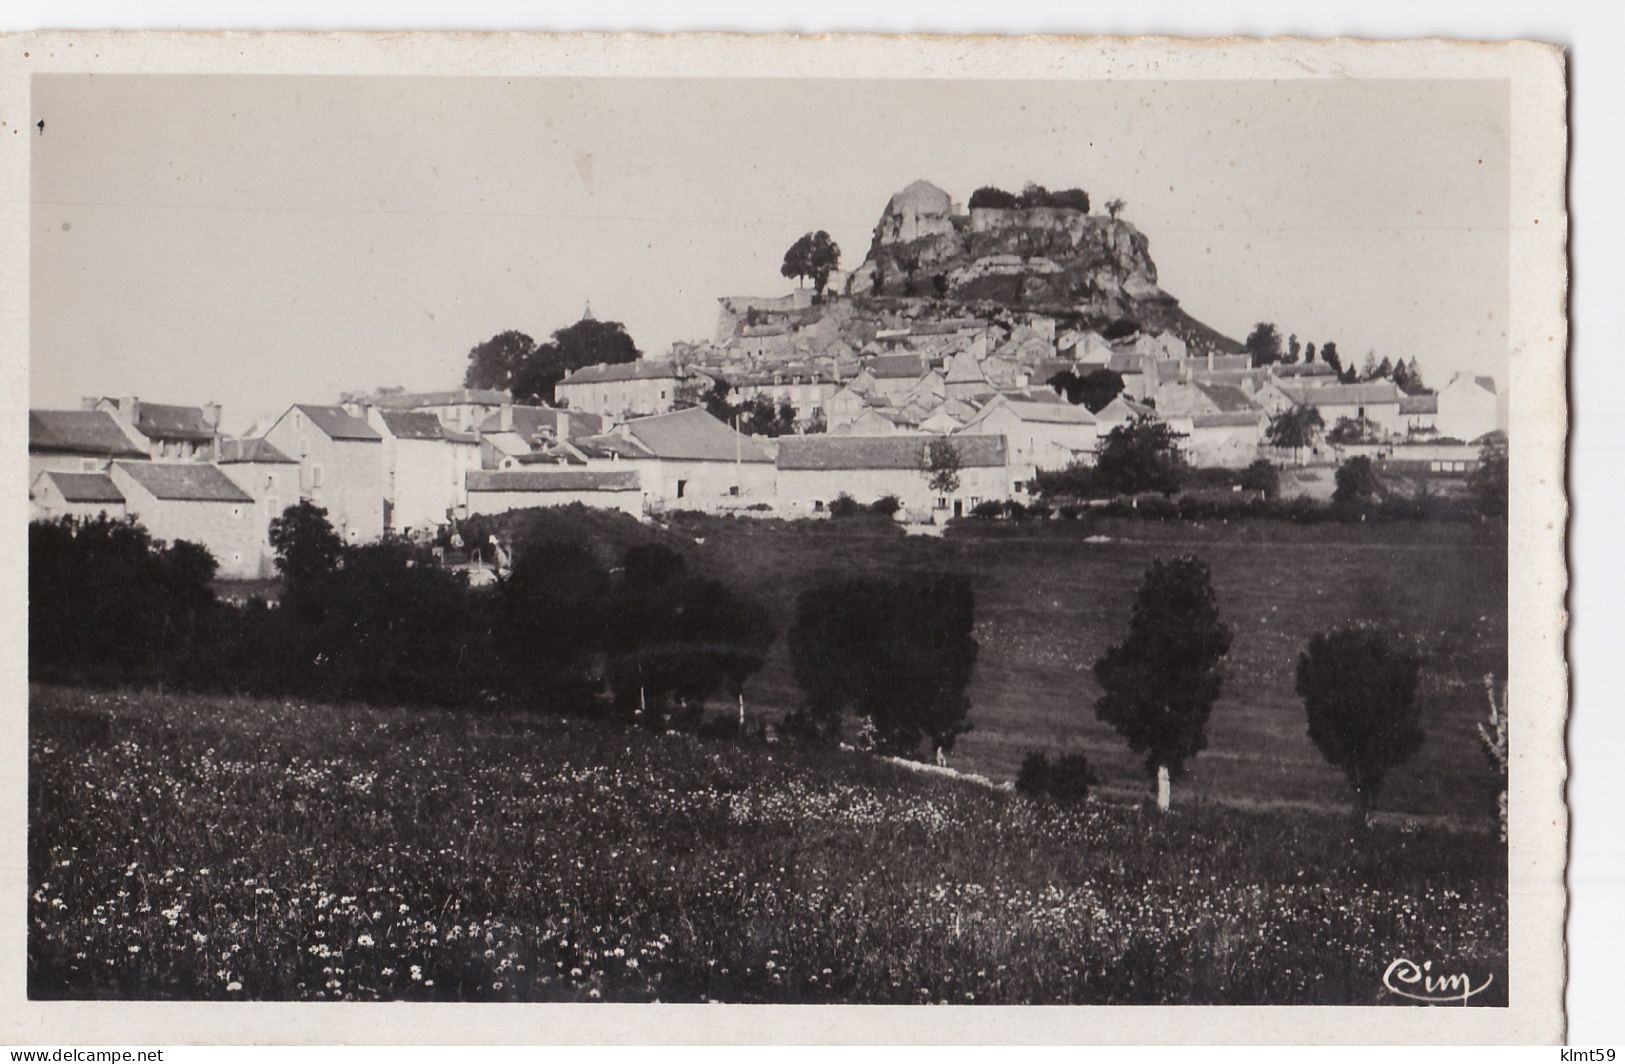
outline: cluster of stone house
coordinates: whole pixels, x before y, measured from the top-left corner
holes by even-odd
[[[526,507],[579,503],[642,515],[680,509],[816,515],[842,493],[862,502],[895,495],[909,519],[930,520],[963,513],[983,501],[1023,497],[1037,472],[1093,461],[1105,436],[1133,418],[1166,422],[1194,465],[1240,468],[1274,451],[1265,444],[1271,418],[1298,405],[1316,408],[1328,429],[1346,418],[1371,428],[1382,459],[1434,470],[1466,469],[1480,439],[1505,427],[1504,397],[1488,377],[1459,375],[1433,395],[1407,395],[1387,380],[1344,385],[1324,362],[1251,367],[1245,356],[1192,355],[1177,335],[1143,332],[1112,341],[1032,315],[1008,330],[969,318],[880,330],[860,352],[794,360],[759,357],[714,366],[658,358],[578,369],[557,384],[558,407],[514,404],[505,392],[483,389],[345,395],[339,404],[294,403],[261,432],[239,439],[220,433],[220,407],[156,404],[131,396],[86,398],[78,409],[30,411],[30,497],[35,515],[131,515],[162,537],[191,539],[210,548],[226,577],[257,577],[273,571],[268,527],[285,507],[303,499],[321,506],[347,543],[426,533],[464,517]],[[803,433],[772,439],[745,436],[680,395],[679,388],[728,381],[734,397],[789,404]],[[1046,382],[1063,369],[1081,377],[1103,367],[1122,376],[1124,391],[1097,413],[1070,403]],[[930,449],[938,439],[950,440],[960,468],[954,491],[931,488]],[[745,322],[766,307],[792,313],[804,308],[724,300],[725,313]]]

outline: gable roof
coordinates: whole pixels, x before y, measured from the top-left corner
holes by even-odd
[[[1398,403],[1400,395],[1399,389],[1389,381],[1350,384],[1329,384],[1316,387],[1302,388],[1283,387],[1283,391],[1300,404],[1318,406],[1356,405]]]
[[[926,368],[925,363],[918,355],[910,354],[875,356],[867,367],[875,379],[915,379],[924,375]]]
[[[262,437],[228,438],[220,440],[220,455],[217,464],[259,463],[298,464],[296,460],[288,456]]]
[[[558,384],[565,385],[619,382],[632,380],[675,379],[680,375],[674,363],[667,360],[653,360],[641,359],[631,362],[607,364],[601,363],[595,365],[582,367],[566,375]]]
[[[1193,386],[1199,391],[1214,405],[1219,413],[1236,413],[1256,411],[1258,406],[1243,389],[1233,384],[1210,382],[1198,382]]]
[[[115,466],[156,498],[167,501],[197,501],[250,503],[254,500],[214,464],[185,462],[167,463],[141,462],[119,462]]]
[[[508,393],[497,389],[484,389],[463,388],[459,389],[409,393],[404,392],[369,396],[366,400],[378,408],[400,410],[436,406],[469,405],[500,405],[512,401]]]
[[[217,433],[216,428],[207,421],[201,408],[196,407],[138,401],[134,426],[145,436],[155,439],[177,439],[193,441],[211,441]]]
[[[923,453],[931,438],[920,436],[888,436],[874,437],[814,435],[780,437],[777,464],[780,470],[921,469]],[[1005,438],[1001,435],[966,435],[952,437],[963,467],[994,467],[1007,465]]]
[[[670,459],[757,462],[771,462],[771,457],[756,442],[739,433],[701,408],[694,407],[683,410],[633,419],[622,428],[656,457]]]
[[[124,502],[125,498],[108,475],[100,473],[72,473],[48,471],[43,474],[51,480],[65,501],[75,503]]]
[[[640,475],[634,470],[469,470],[465,479],[468,492],[552,492],[575,491],[636,491],[641,489]]]
[[[987,376],[978,359],[970,351],[961,351],[952,356],[947,365],[946,383],[951,384],[974,383],[986,383]]]
[[[1154,407],[1134,401],[1121,393],[1097,413],[1097,421],[1126,421],[1134,417],[1141,416],[1155,417],[1158,413]]]
[[[1084,406],[1012,399],[1006,399],[1003,405],[1023,421],[1064,424],[1096,424],[1098,419]]]
[[[1437,394],[1427,394],[1411,395],[1401,394],[1399,401],[1399,409],[1402,414],[1425,414],[1438,412]]]
[[[47,452],[112,456],[145,457],[147,453],[130,438],[111,414],[100,410],[29,410],[29,452]]]
[[[1258,425],[1264,422],[1268,416],[1260,408],[1249,411],[1232,411],[1193,415],[1192,424],[1195,428],[1211,427],[1229,427]]]
[[[562,411],[556,408],[521,405],[513,405],[511,409],[510,430],[501,429],[504,411],[499,410],[487,416],[479,428],[483,433],[509,431],[531,438],[545,434],[556,434],[560,412],[567,413],[569,433],[573,436],[595,435],[603,431],[603,420],[599,415],[583,411]]]
[[[412,410],[389,410],[379,409],[379,416],[392,435],[399,439],[435,440],[444,438],[441,422],[437,416],[426,411]]]
[[[1300,363],[1275,363],[1269,367],[1276,376],[1285,377],[1332,376],[1336,373],[1329,364],[1321,361]]]
[[[381,435],[363,420],[351,414],[340,406],[323,406],[295,403],[294,408],[301,412],[322,432],[335,440],[358,441],[381,441]]]

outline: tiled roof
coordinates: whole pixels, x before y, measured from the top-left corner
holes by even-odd
[[[218,460],[220,464],[261,463],[297,464],[296,460],[288,456],[262,437],[229,438],[220,440],[220,456]]]
[[[215,465],[202,463],[119,462],[117,468],[158,499],[169,501],[201,501],[250,503],[254,500],[241,489]]]
[[[136,428],[147,437],[155,439],[180,439],[196,441],[212,440],[216,434],[216,428],[207,421],[201,408],[139,401],[135,421]]]
[[[379,415],[392,435],[399,439],[436,440],[444,438],[443,428],[439,418],[432,413],[418,410],[387,410],[379,409]]]
[[[1105,368],[1118,373],[1141,373],[1143,368],[1144,356],[1136,353],[1113,353],[1107,362]]]
[[[510,395],[505,391],[494,389],[476,389],[465,388],[459,389],[412,393],[401,393],[374,395],[367,400],[379,408],[400,410],[436,406],[469,405],[500,405],[511,401]]]
[[[617,434],[605,434],[596,436],[576,438],[571,442],[580,452],[591,458],[616,458],[645,459],[654,457],[651,451],[635,439],[629,439]]]
[[[110,413],[96,410],[29,410],[29,451],[34,452],[54,452],[116,457],[120,456],[143,457],[147,454],[129,437]]]
[[[931,439],[919,436],[891,436],[875,437],[812,435],[780,437],[777,464],[780,470],[816,470],[921,469],[925,450]],[[1005,440],[1003,436],[964,435],[951,437],[963,467],[999,467],[1007,464]]]
[[[773,459],[748,437],[738,434],[730,427],[701,408],[694,408],[634,419],[626,423],[625,430],[656,457],[667,459],[768,462]]]
[[[1223,427],[1256,425],[1261,423],[1266,416],[1263,411],[1257,409],[1250,411],[1236,411],[1194,415],[1192,419],[1193,426],[1198,428],[1207,427]]]
[[[1350,384],[1334,384],[1291,390],[1283,388],[1297,403],[1318,406],[1329,406],[1398,403],[1400,392],[1390,381]]]
[[[296,403],[295,408],[301,412],[319,429],[331,438],[337,440],[362,440],[381,441],[381,435],[363,420],[351,414],[340,406],[321,406]]]
[[[876,356],[867,366],[875,379],[917,379],[925,373],[926,365],[918,355],[901,354]]]
[[[955,354],[948,362],[946,382],[950,384],[971,383],[981,383],[987,380],[985,371],[973,354],[967,351]]]
[[[1236,413],[1257,411],[1257,405],[1245,391],[1236,385],[1219,383],[1198,383],[1194,386],[1213,403],[1219,413]]]
[[[1287,364],[1283,363],[1276,363],[1271,367],[1276,376],[1284,377],[1327,376],[1336,374],[1331,366],[1324,362],[1316,361],[1312,362]],[[1231,356],[1240,358],[1247,356]]]
[[[676,378],[679,374],[673,362],[663,360],[639,360],[630,362],[588,366],[575,370],[558,383],[564,385],[618,382],[622,381]]]
[[[1401,414],[1420,414],[1437,413],[1438,409],[1437,394],[1424,394],[1422,395],[1401,395],[1399,401],[1399,409]]]
[[[443,426],[442,433],[447,442],[462,444],[475,444],[479,443],[479,437],[476,433],[463,431]]]
[[[497,411],[487,416],[481,426],[481,431],[487,433],[503,431],[512,431],[528,438],[557,433],[557,424],[560,413],[568,413],[568,432],[571,437],[594,435],[603,431],[603,420],[599,415],[582,411],[562,411],[549,407],[514,405],[511,409],[511,430],[502,430],[503,411]]]
[[[578,491],[640,491],[640,478],[636,470],[470,470],[466,476],[468,492],[555,492]]]
[[[50,478],[65,501],[75,503],[124,502],[125,498],[108,475],[100,473],[72,473],[48,471],[44,475]]]
[[[1073,424],[1095,424],[1098,420],[1085,406],[1078,405],[1012,400],[1007,400],[1004,405],[1021,420],[1042,423]]]

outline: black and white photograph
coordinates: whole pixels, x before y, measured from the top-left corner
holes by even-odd
[[[1437,1028],[1449,1039],[1549,1037],[1560,1030],[1563,870],[1563,676],[1563,58],[1540,45],[1391,45],[1239,44],[988,42],[862,39],[530,41],[526,60],[475,39],[446,43],[454,59],[381,69],[382,42],[355,40],[348,69],[298,51],[234,68],[226,41],[177,39],[164,70],[114,60],[117,40],[46,38],[4,141],[26,140],[26,366],[26,544],[18,531],[18,781],[25,780],[26,998],[31,1003],[467,1003],[956,1006],[1388,1006],[1364,1038]],[[1557,153],[1524,165],[1530,137]]]

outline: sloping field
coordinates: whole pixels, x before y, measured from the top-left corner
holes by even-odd
[[[1381,621],[1414,642],[1421,654],[1427,740],[1417,757],[1393,772],[1378,802],[1379,810],[1479,829],[1490,824],[1491,776],[1473,733],[1486,711],[1483,676],[1505,677],[1506,659],[1505,538],[1494,527],[1476,524],[1296,525],[1257,521],[1230,525],[1105,519],[1094,522],[1001,523],[968,536],[952,529],[946,538],[904,537],[891,528],[855,522],[798,523],[709,520],[681,526],[705,541],[692,549],[691,564],[708,568],[771,605],[782,637],[746,693],[764,713],[796,705],[798,697],[783,640],[799,593],[828,573],[939,568],[969,573],[974,580],[981,651],[971,693],[974,730],[959,741],[952,763],[969,771],[1010,780],[1027,750],[1083,750],[1111,790],[1136,791],[1149,787],[1140,764],[1092,709],[1099,691],[1089,667],[1110,643],[1121,638],[1144,570],[1154,558],[1189,552],[1209,562],[1223,617],[1235,631],[1226,684],[1209,726],[1209,746],[1175,788],[1175,802],[1192,795],[1241,805],[1338,808],[1349,802],[1345,779],[1312,746],[1294,680],[1297,657],[1312,633],[1356,620]]]

